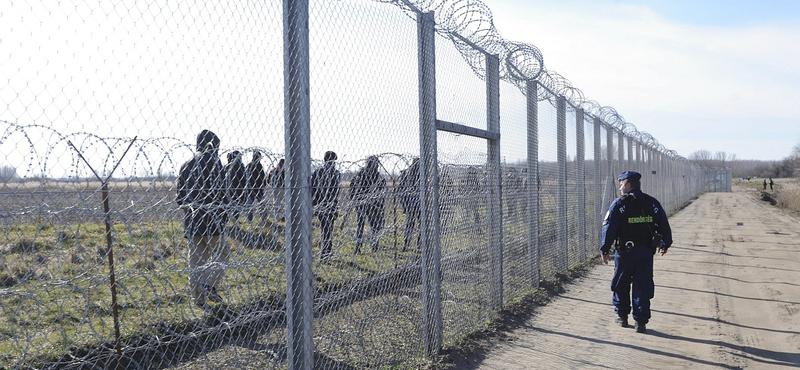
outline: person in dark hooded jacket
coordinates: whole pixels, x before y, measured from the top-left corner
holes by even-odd
[[[285,171],[284,167],[285,163],[285,159],[281,158],[278,162],[277,166],[272,168],[267,175],[267,182],[272,189],[273,199],[273,213],[276,220],[285,221],[285,214],[284,216],[285,208],[284,203],[285,193]]]
[[[222,299],[215,288],[224,275],[224,265],[228,262],[229,250],[224,233],[227,220],[225,209],[228,203],[222,166],[218,156],[220,140],[212,131],[204,130],[197,135],[196,146],[197,152],[194,157],[182,165],[177,180],[177,194],[176,201],[184,211],[184,234],[188,241],[189,257],[189,278],[192,296],[196,305],[205,306],[208,300],[221,303]]]
[[[404,244],[403,251],[407,251],[413,238],[419,242],[419,234],[414,238],[413,235],[418,227],[421,209],[420,206],[420,169],[419,158],[415,158],[407,169],[403,170],[399,180],[396,192],[406,218],[405,223]]]
[[[336,153],[332,151],[327,151],[324,155],[324,165],[313,172],[310,180],[312,188],[311,190],[312,202],[315,210],[315,214],[318,218],[320,222],[321,236],[321,262],[325,263],[332,257],[332,242],[333,226],[335,221],[338,217],[338,197],[339,197],[341,173],[336,169],[335,164],[337,157]]]
[[[354,253],[359,253],[361,248],[365,222],[369,221],[371,233],[371,247],[372,251],[377,251],[380,247],[379,242],[380,232],[383,227],[384,219],[384,194],[386,187],[386,181],[379,172],[380,162],[377,156],[369,156],[365,166],[357,172],[350,184],[350,197],[355,206],[357,214],[356,241]]]
[[[236,223],[239,213],[239,208],[245,205],[247,201],[246,185],[247,181],[245,166],[242,162],[242,153],[236,150],[227,154],[228,163],[223,167],[223,171],[225,178],[225,185],[231,209],[228,213],[229,217]]]
[[[263,198],[266,187],[266,175],[263,166],[260,162],[262,156],[259,151],[254,151],[251,162],[247,164],[246,168],[247,176],[247,188],[248,204],[252,204],[260,202]],[[248,221],[252,221],[253,217],[253,213],[252,211],[247,215]]]

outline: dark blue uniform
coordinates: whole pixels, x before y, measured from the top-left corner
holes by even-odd
[[[667,249],[672,245],[672,236],[666,213],[658,200],[635,188],[612,203],[603,223],[601,253],[608,254],[616,242],[618,246],[615,256],[615,271],[611,286],[616,314],[624,318],[632,311],[633,317],[637,322],[646,324],[651,317],[650,300],[654,295],[653,266],[653,256],[657,247],[651,247],[652,231],[663,235],[660,248]],[[628,174],[640,175],[634,172],[627,172],[620,176],[621,181]]]

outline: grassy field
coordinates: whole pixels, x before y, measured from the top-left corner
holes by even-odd
[[[800,179],[777,179],[780,181],[776,182],[775,193],[775,198],[777,201],[777,205],[793,212],[800,214]]]
[[[286,293],[283,225],[262,212],[250,223],[242,216],[236,226],[230,224],[231,259],[219,289],[226,301],[210,310],[194,306],[188,294],[187,249],[171,183],[135,185],[115,184],[110,190],[113,249],[121,341],[126,355],[150,347],[152,351],[175,351],[160,354],[164,363],[181,362],[203,353],[208,332],[225,332],[225,326],[253,332],[281,341],[282,311]],[[43,367],[107,353],[115,341],[113,308],[110,287],[109,257],[98,183],[51,184],[0,189],[4,215],[0,231],[0,367]],[[320,349],[333,360],[370,367],[378,348],[395,353],[398,358],[414,358],[420,354],[419,332],[420,313],[418,248],[403,251],[405,217],[394,199],[387,201],[386,222],[379,252],[369,252],[368,241],[359,255],[354,253],[355,214],[344,205],[334,233],[335,256],[329,264],[318,263],[319,228],[314,219],[313,241],[315,288],[318,308]],[[440,231],[443,266],[443,308],[446,343],[456,342],[470,328],[481,327],[494,312],[483,295],[487,290],[486,209],[473,195],[458,194],[441,213],[448,218]],[[504,216],[504,295],[512,298],[529,287],[526,215],[520,207],[514,216]],[[541,194],[540,244],[556,246],[556,194]],[[543,276],[553,275],[564,265],[562,252],[542,250],[539,268]],[[483,225],[474,224],[473,209],[478,208]],[[570,260],[580,257],[581,251],[569,250]],[[576,235],[570,234],[570,245],[574,248]]]

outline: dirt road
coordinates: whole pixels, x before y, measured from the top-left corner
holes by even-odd
[[[676,241],[667,255],[655,257],[656,292],[652,304],[652,317],[646,334],[638,334],[631,328],[621,328],[613,323],[614,316],[609,281],[613,273],[613,264],[595,266],[584,276],[569,283],[564,293],[538,309],[530,319],[507,335],[504,341],[492,344],[478,355],[458,359],[455,367],[461,369],[782,369],[800,368],[800,219],[789,215],[757,199],[752,190],[735,186],[732,193],[706,193],[670,219]]]

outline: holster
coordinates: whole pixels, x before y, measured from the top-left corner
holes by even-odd
[[[627,241],[623,243],[620,239],[616,239],[614,244],[614,248],[619,251],[624,252],[629,252],[634,248],[635,244],[631,241]]]
[[[651,242],[650,246],[656,249],[661,247],[663,237],[662,236],[662,235],[657,232],[654,232],[652,236]]]

